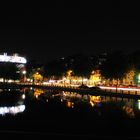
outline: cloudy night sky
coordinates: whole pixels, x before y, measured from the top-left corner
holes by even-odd
[[[64,3],[66,2],[58,3],[49,3],[45,8],[37,7],[33,7],[27,8],[23,7],[13,8],[5,8],[1,9],[0,28],[0,53],[7,52],[11,53],[16,52],[25,55],[27,58],[34,59],[41,61],[48,61],[60,57],[78,53],[95,54],[93,53],[100,52],[111,51],[116,49],[120,49],[127,52],[135,51],[140,48],[140,34],[139,19],[140,17],[136,15],[137,9],[136,4],[128,3],[115,3],[111,2],[105,2],[101,4],[100,2],[94,3],[86,3],[82,2],[76,3]]]

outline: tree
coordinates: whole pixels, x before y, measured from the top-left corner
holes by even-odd
[[[92,68],[92,63],[88,57],[84,55],[77,55],[73,63],[73,64],[72,68],[75,76],[79,76],[82,77],[82,86],[83,84],[83,79],[84,77],[88,77],[88,79],[92,71],[93,67]]]
[[[35,84],[37,82],[42,82],[43,78],[43,76],[39,73],[37,72],[32,75],[32,76],[34,80]]]
[[[34,60],[31,61],[30,60],[26,66],[27,74],[27,76],[28,78],[33,80],[33,75],[36,73],[38,73],[42,75],[43,77],[44,75],[44,69],[43,64],[40,63]]]
[[[140,71],[140,62],[139,64],[140,58],[140,50],[139,50],[135,52],[134,52],[131,54],[129,56],[130,63],[133,65],[134,73],[135,73],[134,78],[134,83],[135,85],[139,85],[139,83],[140,75],[139,77]]]
[[[64,76],[67,70],[66,65],[65,67],[65,62],[61,60],[54,60],[56,61],[52,61],[46,64],[44,68],[44,73],[46,77],[51,77],[49,78],[53,77],[57,77],[58,78],[63,76],[63,74]]]
[[[69,80],[69,84],[71,85],[72,75],[73,77],[73,71],[72,70],[68,70],[65,75],[68,80]]]
[[[129,59],[130,62],[134,67],[136,71],[140,71],[140,62],[139,64],[140,58],[140,50],[138,51],[137,51],[129,55],[130,56]]]
[[[113,80],[114,79],[122,79],[125,75],[129,69],[130,66],[129,65],[128,60],[126,55],[125,55],[120,51],[116,51],[112,53],[107,56],[107,59],[101,67],[100,70],[101,68],[101,73],[104,78],[107,79]]]

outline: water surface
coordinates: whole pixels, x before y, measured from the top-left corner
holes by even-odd
[[[45,90],[37,89],[29,88],[31,89],[13,90],[9,89],[0,91],[0,130],[3,131],[8,130],[33,132],[56,133],[64,133],[93,135],[108,136],[117,136],[121,135],[126,136],[139,136],[140,114],[140,99],[133,99],[121,98],[102,96],[81,95],[77,93],[59,91]]]

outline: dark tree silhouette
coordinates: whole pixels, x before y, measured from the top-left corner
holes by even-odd
[[[73,63],[72,68],[73,71],[75,76],[79,76],[82,77],[82,85],[83,83],[83,78],[85,77],[89,77],[93,69],[93,66],[91,60],[89,59],[90,58],[84,55],[78,55],[74,57],[76,58],[75,59]]]
[[[122,79],[125,75],[129,69],[130,66],[129,65],[128,60],[126,55],[125,55],[120,51],[116,51],[108,55],[106,62],[104,62],[104,63],[101,67],[101,72],[102,76],[106,78],[107,79],[111,79],[109,80],[116,79]]]
[[[50,77],[54,76],[57,77],[61,77],[66,73],[67,69],[64,62],[61,60],[55,60],[57,61],[53,61],[46,64],[44,68],[44,73],[46,77]]]

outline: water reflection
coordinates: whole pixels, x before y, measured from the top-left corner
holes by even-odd
[[[2,90],[0,94],[0,115],[5,116],[3,115],[9,114],[13,115],[24,112],[26,107],[25,106],[24,102],[26,95],[18,90],[13,90],[5,89],[7,90]]]
[[[15,115],[15,114],[19,113],[24,112],[25,108],[25,105],[17,105],[19,106],[14,106],[8,107],[4,106],[6,107],[0,107],[0,115],[11,114]]]
[[[89,102],[93,108],[96,104],[97,106],[100,102],[101,104],[101,96],[91,96],[90,94],[89,98],[90,96]]]
[[[74,102],[72,102],[68,101],[66,105],[68,108],[74,108]]]
[[[44,102],[50,106],[51,106],[51,104],[56,105],[55,107],[61,106],[71,109],[77,110],[83,108],[83,110],[91,110],[91,114],[95,109],[99,111],[101,116],[105,114],[103,113],[113,110],[116,112],[123,112],[124,115],[130,118],[136,118],[140,113],[140,100],[124,98],[113,97],[107,96],[97,96],[86,94],[81,94],[73,92],[55,91],[51,90],[33,89],[28,89],[26,92],[28,96],[28,93],[30,97],[35,97],[34,99],[40,102],[44,101]],[[20,105],[23,105],[23,100],[25,100],[25,94],[23,94],[21,95],[22,103],[19,99],[18,104],[20,101]],[[6,108],[5,107],[6,112],[8,112]],[[1,110],[4,110],[3,107]],[[17,110],[21,110],[19,109],[14,109]],[[0,111],[2,112],[4,111]]]
[[[78,94],[80,93],[69,92],[59,91],[61,92],[55,91],[47,91],[45,92],[44,90],[34,89],[34,95],[37,99],[44,100],[45,97],[45,103],[49,103],[49,100],[53,100],[57,101],[59,100],[62,105],[67,107],[68,108],[74,108],[78,106],[80,109],[81,105],[79,104],[85,104],[87,109],[90,107],[94,108],[96,107],[101,108],[105,108],[103,107],[107,106],[108,110],[112,110],[114,109],[119,110],[123,112],[130,118],[135,118],[136,114],[137,111],[140,110],[140,100],[131,99],[123,98],[114,97],[104,96],[97,96],[85,94],[86,95]]]
[[[44,90],[40,89],[34,89],[34,96],[37,98],[42,94],[44,93]]]
[[[135,116],[134,109],[130,107],[126,106],[123,106],[123,109],[130,118],[135,118]]]
[[[101,96],[86,95],[82,95],[77,93],[69,92],[62,92],[62,95],[60,92],[61,98],[61,100],[67,101],[67,102],[66,106],[70,108],[74,108],[74,103],[77,102],[82,102],[85,103],[83,102],[87,103],[93,107],[95,106],[99,106],[101,103]]]
[[[138,135],[140,131],[136,129],[140,122],[140,100],[136,99],[120,98],[105,96],[98,96],[86,94],[82,94],[71,92],[67,92],[48,90],[34,89],[30,89],[22,90],[22,92],[9,90],[0,92],[0,125],[1,123],[0,129],[7,127],[7,130],[22,129],[28,131],[28,127],[32,133],[35,129],[36,133],[38,131],[54,132],[66,130],[68,132],[84,132],[86,133],[93,132],[93,134],[98,133],[98,135],[104,134],[106,135],[114,133],[118,135],[119,132],[123,134],[125,130],[131,132],[134,128]],[[11,115],[19,114],[21,115],[12,116],[11,120]],[[10,118],[8,115],[5,114],[10,114]],[[131,133],[126,132],[130,135]]]

